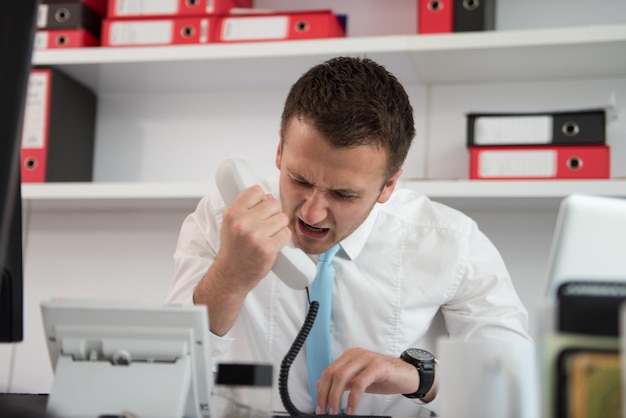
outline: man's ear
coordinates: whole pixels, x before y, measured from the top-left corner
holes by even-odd
[[[397,184],[398,180],[404,170],[399,169],[385,184],[381,192],[377,201],[379,203],[384,203],[389,199]]]
[[[283,131],[279,130],[279,140],[277,148],[275,162],[276,166],[280,171],[281,167],[281,162],[282,150],[282,132]]]

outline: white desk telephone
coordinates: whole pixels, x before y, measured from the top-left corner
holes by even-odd
[[[314,262],[301,250],[289,244],[282,249],[278,255],[272,270],[283,282],[293,289],[300,290],[305,288],[310,285],[314,278],[316,273],[316,267]],[[247,161],[240,159],[228,159],[219,166],[216,172],[216,183],[219,191],[226,204],[230,205],[235,199],[241,191],[259,183],[258,180]]]

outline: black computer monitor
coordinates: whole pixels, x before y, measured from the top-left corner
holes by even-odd
[[[0,0],[0,269],[2,274],[0,284],[0,342],[17,342],[23,340],[23,274],[22,251],[22,225],[20,175],[20,144],[22,123],[28,79],[30,72],[38,0]]]

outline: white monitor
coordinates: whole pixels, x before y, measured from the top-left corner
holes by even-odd
[[[574,194],[562,200],[558,215],[547,269],[546,292],[549,301],[556,302],[559,286],[569,281],[626,281],[626,199],[622,198]]]
[[[55,378],[46,409],[54,416],[73,417],[96,417],[101,415],[155,417],[210,417],[210,400],[213,378],[209,342],[208,316],[206,306],[189,306],[163,305],[118,301],[104,301],[81,299],[55,299],[41,303],[44,331]]]

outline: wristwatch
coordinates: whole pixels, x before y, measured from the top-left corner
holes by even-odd
[[[401,354],[400,358],[416,367],[420,378],[419,386],[416,392],[409,394],[403,394],[403,396],[413,399],[418,398],[422,398],[426,395],[433,385],[435,374],[435,358],[431,353],[425,350],[417,348],[409,348]]]

